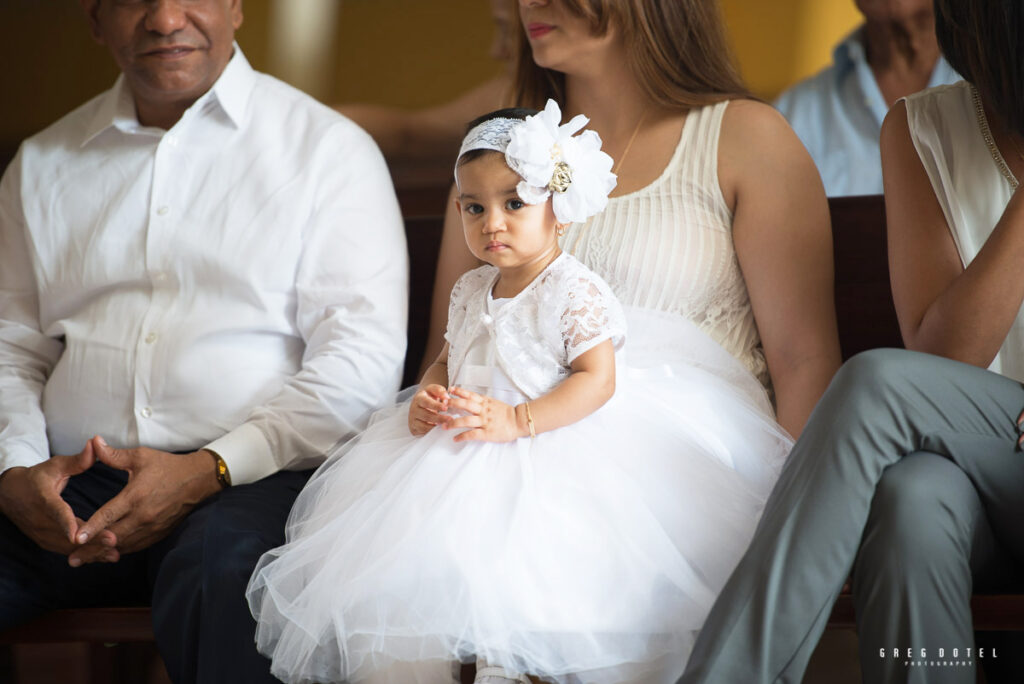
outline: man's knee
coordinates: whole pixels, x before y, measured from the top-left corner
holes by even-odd
[[[816,408],[807,429],[831,445],[843,438],[865,433],[890,435],[901,426],[899,419],[906,407],[907,389],[933,372],[928,367],[930,356],[923,354],[894,349],[878,349],[861,353],[848,360],[836,374]]]
[[[260,482],[225,491],[187,516],[159,550],[159,568],[154,585],[154,593],[159,594],[162,588],[183,584],[190,591],[215,591],[228,595],[242,596],[251,573],[262,553],[285,542],[284,529],[291,506],[308,473],[281,472]],[[154,594],[154,603],[162,599]]]
[[[158,647],[172,677],[177,681],[266,681],[269,664],[256,653],[253,637],[254,624],[245,599],[245,587],[260,555],[273,545],[273,538],[241,520],[236,511],[209,506],[193,511],[163,553],[153,586],[153,608],[154,630]],[[226,679],[223,670],[237,668],[233,677]]]
[[[156,590],[168,581],[175,583],[182,583],[196,591],[226,591],[243,592],[249,576],[261,554],[283,540],[283,523],[281,530],[260,530],[240,523],[237,512],[213,509],[205,515],[199,534],[187,534],[167,550],[160,565]]]

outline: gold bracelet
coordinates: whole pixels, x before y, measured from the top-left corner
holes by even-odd
[[[531,439],[536,437],[536,433],[535,426],[530,407],[529,402],[524,402],[525,410]]]

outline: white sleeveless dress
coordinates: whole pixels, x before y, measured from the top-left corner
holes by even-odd
[[[450,662],[479,660],[563,684],[675,684],[714,600],[745,549],[792,442],[774,419],[763,356],[731,242],[730,217],[717,184],[717,135],[724,104],[691,112],[672,162],[658,181],[643,191],[610,201],[607,218],[596,217],[581,235],[580,253],[610,279],[610,286],[567,253],[559,257],[529,287],[510,301],[490,298],[497,271],[488,265],[465,274],[453,288],[448,323],[450,381],[514,404],[544,395],[569,375],[570,362],[583,347],[610,338],[618,349],[616,395],[602,408],[572,425],[506,444],[452,443],[452,434],[438,428],[419,438],[408,435],[406,403],[377,413],[362,436],[331,454],[299,496],[287,527],[287,544],[263,556],[246,593],[257,622],[257,646],[273,661],[272,672],[286,682],[384,681],[451,684]],[[563,243],[570,247],[582,226],[571,226]],[[563,285],[596,282],[596,299],[588,287]]]
[[[981,133],[980,117],[975,104],[971,84],[963,81],[955,84],[932,88],[905,98],[910,134],[942,210],[964,267],[968,266],[978,254],[1000,219],[1014,191],[1008,179],[1003,176]],[[989,370],[1024,382],[1024,307],[1022,307]],[[1002,159],[998,149],[994,153]]]
[[[677,148],[667,167],[655,181],[634,193],[611,198],[605,210],[585,223],[571,224],[560,245],[607,282],[630,316],[640,312],[687,319],[732,355],[768,389],[770,381],[746,287],[739,266],[732,238],[733,218],[720,189],[718,177],[718,144],[723,117],[728,101],[693,110],[687,115]],[[638,343],[634,334],[630,344]]]

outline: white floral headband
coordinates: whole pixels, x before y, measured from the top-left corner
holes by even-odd
[[[460,149],[459,158],[471,150],[492,150],[504,153],[507,165],[522,178],[516,189],[521,200],[529,204],[539,204],[553,196],[552,205],[557,220],[562,223],[583,221],[604,209],[610,193],[618,181],[612,171],[613,159],[601,150],[601,139],[595,131],[587,130],[575,136],[590,120],[579,114],[566,124],[560,126],[561,112],[558,104],[549,98],[543,111],[524,119],[496,118],[485,121],[469,131]]]

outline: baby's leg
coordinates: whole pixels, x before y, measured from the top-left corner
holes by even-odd
[[[450,661],[431,660],[415,662],[396,662],[390,666],[374,672],[366,678],[353,679],[351,684],[458,684],[459,663]]]

